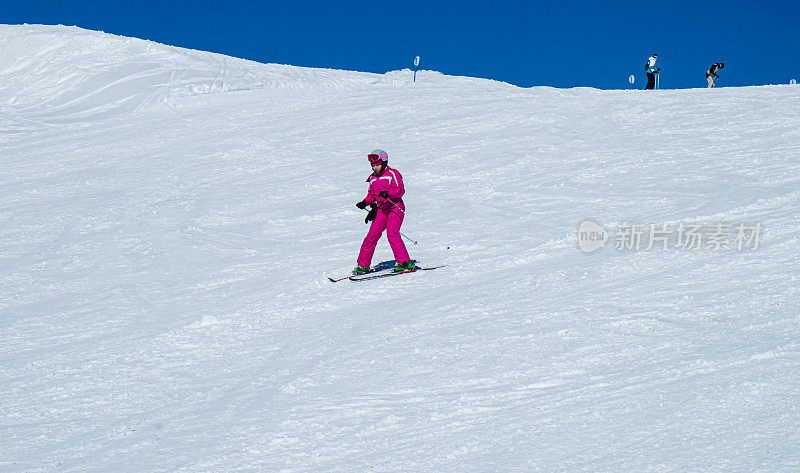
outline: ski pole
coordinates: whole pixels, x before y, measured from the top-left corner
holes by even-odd
[[[418,245],[418,242],[406,235],[401,232],[399,232],[401,236],[405,238],[409,241],[415,245]],[[403,210],[401,209],[400,209],[401,211]]]
[[[419,242],[415,241],[406,235],[401,232],[399,232],[401,236],[405,238],[411,242],[415,245],[418,245],[418,243]]]
[[[403,209],[398,206],[392,201],[387,199],[391,204],[403,213],[403,215],[408,217],[419,226],[424,230],[429,233],[430,233],[427,229],[426,227],[425,227],[415,219],[407,214]]]
[[[409,218],[413,221],[425,231],[428,233],[430,233],[427,229],[426,227],[425,227],[415,219],[414,218],[409,216]],[[390,203],[403,213],[404,216],[408,216],[405,211],[390,200],[389,201]],[[449,250],[451,246],[447,245],[447,249]],[[415,246],[418,242],[414,242]]]

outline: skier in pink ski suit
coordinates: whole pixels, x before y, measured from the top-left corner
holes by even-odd
[[[354,273],[361,274],[368,272],[377,243],[385,229],[387,232],[387,238],[394,255],[396,263],[394,271],[413,269],[414,263],[410,258],[399,232],[404,216],[405,208],[402,198],[405,192],[402,176],[398,170],[388,167],[388,154],[384,151],[379,149],[372,152],[368,156],[373,172],[367,180],[370,184],[366,198],[356,205],[359,209],[364,209],[368,206],[372,206],[372,210],[365,221],[373,220],[369,230],[362,244]]]

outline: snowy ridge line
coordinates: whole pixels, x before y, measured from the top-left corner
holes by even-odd
[[[346,90],[383,83],[390,84],[396,80],[391,74],[383,75],[260,63],[217,54],[174,47],[143,40],[63,26],[0,26],[0,77],[8,86],[0,90],[0,113],[15,113],[22,117],[47,121],[91,117],[109,113],[128,114],[151,108],[161,103],[173,106],[183,98],[220,93],[269,89],[304,91],[309,93]]]

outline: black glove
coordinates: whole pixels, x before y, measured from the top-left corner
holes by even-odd
[[[387,199],[389,196],[387,191],[381,191],[379,194],[379,196],[385,199]]]
[[[370,221],[374,221],[376,217],[377,213],[377,208],[374,204],[364,220],[365,224],[369,224]]]
[[[660,72],[661,68],[660,67],[656,69],[655,72]]]
[[[356,204],[356,207],[363,210],[364,209],[365,209],[367,205],[365,201],[361,201]]]

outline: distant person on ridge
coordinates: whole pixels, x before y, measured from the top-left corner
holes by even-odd
[[[724,69],[724,63],[716,63],[711,65],[709,69],[707,70],[706,75],[707,80],[708,84],[708,88],[715,88],[715,79],[717,79],[720,77],[715,73],[720,69]]]
[[[372,208],[365,219],[365,223],[372,222],[367,235],[363,241],[357,261],[357,265],[353,272],[354,275],[363,274],[369,272],[372,258],[378,241],[384,230],[387,230],[387,238],[394,255],[396,264],[394,268],[395,272],[410,270],[414,269],[414,262],[409,256],[400,234],[400,229],[405,213],[405,208],[402,198],[405,192],[402,177],[399,171],[388,167],[388,152],[379,149],[371,152],[368,157],[373,173],[366,179],[370,183],[367,196],[355,205],[362,210],[368,206]]]
[[[660,73],[660,68],[655,68],[656,60],[657,62],[658,55],[654,53],[647,61],[644,67],[646,71],[647,75],[647,82],[646,89],[655,89],[655,74]]]

